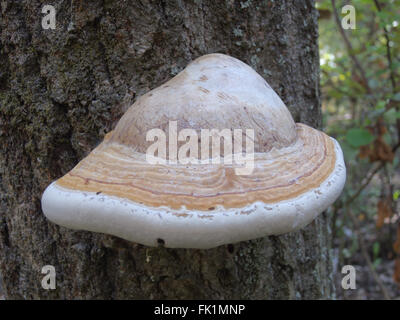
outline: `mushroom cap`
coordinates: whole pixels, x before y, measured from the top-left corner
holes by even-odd
[[[47,218],[64,227],[111,234],[135,242],[151,246],[162,244],[168,247],[191,248],[210,248],[225,244],[294,231],[308,224],[320,213],[333,203],[340,194],[345,183],[346,171],[340,146],[336,140],[317,130],[303,124],[295,123],[283,102],[263,78],[250,67],[239,60],[223,54],[209,54],[195,60],[176,76],[164,84],[142,96],[131,106],[118,123],[114,131],[106,135],[104,141],[64,176],[47,187],[42,197],[42,209]],[[180,163],[168,152],[166,163],[150,164],[145,154],[152,142],[146,140],[147,131],[157,128],[166,132],[166,144],[174,143],[168,132],[171,122],[175,121],[177,133],[184,129],[192,129],[201,136],[201,130],[246,129],[254,129],[254,153],[250,160],[253,168],[250,174],[237,174],[238,164],[221,162]]]

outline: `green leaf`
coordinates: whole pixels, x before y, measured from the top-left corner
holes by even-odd
[[[376,104],[376,105],[375,109],[377,110],[384,109],[386,104],[385,101],[381,100]]]
[[[373,269],[375,269],[381,264],[382,260],[381,258],[376,258],[378,259],[374,260],[373,265]]]
[[[373,255],[375,259],[378,257],[380,250],[380,243],[378,242],[374,242],[373,245]]]
[[[352,146],[357,148],[361,146],[370,144],[374,139],[374,137],[368,130],[360,128],[355,128],[349,130],[346,135],[346,139],[348,143]]]
[[[342,141],[340,144],[342,148],[343,153],[346,161],[346,163],[355,160],[359,150],[353,147],[346,141]]]
[[[371,125],[372,122],[371,119],[367,118],[365,119],[364,120],[363,125],[365,125],[366,126]]]
[[[396,119],[400,118],[400,111],[396,111],[394,108],[390,108],[392,109],[387,110],[384,115],[384,119],[386,123],[393,124],[396,122]]]

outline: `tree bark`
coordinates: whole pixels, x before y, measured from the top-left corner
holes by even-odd
[[[286,103],[296,121],[319,127],[321,123],[319,88],[319,62],[317,38],[317,13],[312,0],[292,1],[219,1],[205,0],[79,1],[52,0],[56,13],[56,30],[42,29],[42,1],[33,0],[15,1],[1,1],[0,128],[0,267],[6,299],[178,299],[301,299],[330,298],[334,295],[331,268],[329,219],[324,213],[303,230],[290,234],[269,237],[208,250],[150,248],[106,235],[65,229],[49,222],[41,212],[40,197],[47,185],[67,172],[97,145],[137,97],[174,76],[193,59],[206,53],[219,52],[229,54],[249,64],[262,75]],[[43,265],[54,265],[58,287],[54,290],[44,290],[41,285]]]

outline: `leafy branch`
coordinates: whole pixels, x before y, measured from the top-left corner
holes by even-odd
[[[333,11],[336,23],[347,48],[347,49],[349,56],[353,62],[362,80],[362,83],[368,93],[371,94],[372,92],[371,87],[370,89],[369,83],[364,70],[356,55],[354,54],[354,50],[352,45],[345,32],[341,25],[340,19],[338,13],[336,9],[336,2],[335,0],[331,0],[332,6]]]

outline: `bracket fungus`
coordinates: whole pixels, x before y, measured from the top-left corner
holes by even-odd
[[[346,172],[341,149],[337,141],[323,133],[304,124],[296,123],[280,98],[260,75],[240,60],[221,54],[209,54],[194,60],[181,72],[169,81],[139,98],[125,113],[113,131],[107,134],[103,142],[64,176],[48,186],[42,197],[42,209],[48,219],[64,227],[106,233],[149,246],[161,245],[176,248],[209,248],[270,235],[276,235],[293,231],[305,226],[335,201],[342,191],[345,182]],[[254,149],[253,156],[243,162],[252,162],[252,170],[246,174],[237,174],[236,169],[244,163],[206,161],[209,149],[202,136],[195,141],[201,146],[202,156],[192,155],[196,161],[177,161],[177,156],[171,149],[177,134],[189,128],[189,133],[198,133],[203,129],[232,132],[236,129],[253,130],[254,134],[246,142],[251,142]],[[168,153],[158,150],[155,158],[164,158],[168,161],[151,163],[146,156],[150,145],[148,132],[155,129],[166,133],[172,122],[176,128],[163,137],[169,148]],[[179,145],[183,146],[187,136],[177,140]],[[158,135],[158,142],[164,140]]]

